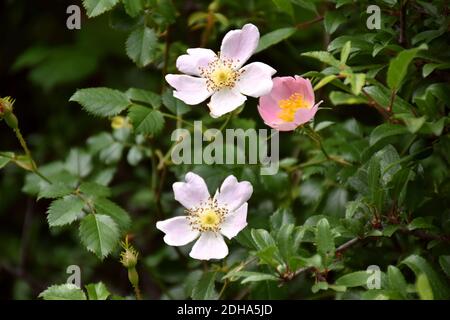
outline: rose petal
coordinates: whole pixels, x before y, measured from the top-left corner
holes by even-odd
[[[276,70],[266,64],[258,62],[254,62],[249,64],[245,66],[240,70],[242,73],[237,83],[240,92],[248,96],[254,97],[258,97],[263,96],[267,94],[271,91],[273,84],[271,77],[276,73]]]
[[[314,118],[315,115],[318,110],[318,106],[323,102],[321,101],[315,105],[310,109],[300,109],[296,112],[295,117],[294,123],[298,126],[305,123],[309,122],[310,120]]]
[[[165,78],[166,80],[176,91],[173,92],[173,96],[183,101],[187,104],[192,105],[198,104],[202,102],[208,98],[212,93],[208,91],[206,83],[206,79],[185,75],[180,75],[168,74]]]
[[[221,58],[232,59],[236,67],[236,68],[240,68],[250,57],[255,51],[258,45],[260,35],[258,29],[255,25],[251,24],[245,24],[242,29],[234,30],[228,32],[223,39],[221,47],[220,54]]]
[[[260,97],[259,101],[258,110],[260,114],[260,115],[266,124],[276,122],[279,120],[278,115],[281,110],[278,105],[278,103],[274,100],[270,94]]]
[[[242,230],[247,226],[247,220],[246,222],[248,205],[249,204],[245,203],[235,211],[230,213],[226,216],[224,221],[221,226],[221,233],[229,239],[234,237]]]
[[[203,260],[218,259],[222,259],[228,255],[228,248],[221,234],[210,232],[204,232],[196,242],[193,247],[190,253],[190,256],[195,259]]]
[[[229,211],[233,211],[239,208],[250,199],[253,191],[253,188],[250,182],[246,181],[239,182],[232,174],[225,179],[220,188],[216,193],[215,197],[214,197],[217,201],[218,205],[226,207]]]
[[[298,126],[296,123],[292,122],[283,122],[281,123],[275,123],[267,124],[270,126],[275,129],[279,131],[291,131],[295,130]]]
[[[192,229],[186,216],[180,216],[176,217],[162,221],[157,222],[156,227],[160,230],[165,233],[164,240],[166,244],[173,246],[182,246],[187,244],[191,242],[196,239],[199,235],[198,231]]]
[[[200,76],[200,68],[205,67],[211,62],[217,59],[217,55],[210,49],[198,48],[187,49],[187,54],[179,56],[177,59],[176,64],[178,70],[183,73],[198,76]]]
[[[277,101],[287,99],[294,93],[295,93],[292,89],[289,82],[295,79],[291,77],[276,77],[274,78],[273,79],[273,87],[270,93],[270,95],[273,100],[279,102]]]
[[[173,188],[175,199],[182,204],[185,208],[189,209],[197,207],[208,200],[210,196],[207,186],[203,178],[194,173],[190,172],[186,174],[185,179],[186,182],[177,182],[173,184]]]
[[[247,98],[235,89],[231,89],[225,88],[227,89],[222,89],[212,95],[210,103],[207,104],[210,109],[210,115],[215,118],[219,117],[225,114],[234,110],[240,106],[245,102]]]
[[[314,91],[311,83],[309,79],[306,79],[299,76],[295,76],[295,78],[293,78],[287,82],[288,87],[290,88],[292,92],[296,92],[303,96],[306,102],[307,101],[310,105],[314,104]]]

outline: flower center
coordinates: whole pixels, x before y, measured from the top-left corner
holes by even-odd
[[[207,86],[209,90],[214,92],[224,88],[234,88],[235,84],[242,72],[235,70],[232,59],[226,59],[222,60],[220,57],[215,60],[211,61],[206,67],[200,67],[200,75],[207,80]]]
[[[228,211],[226,208],[220,207],[217,204],[217,200],[209,199],[206,203],[202,204],[197,208],[187,210],[187,213],[191,228],[194,230],[197,230],[201,232],[210,231],[215,232],[219,232],[222,223]]]
[[[202,213],[199,218],[201,226],[204,228],[213,228],[217,226],[220,221],[220,218],[218,214],[216,211],[209,209]]]
[[[300,109],[310,108],[310,104],[306,101],[302,95],[298,93],[295,93],[288,98],[289,99],[279,100],[278,104],[281,111],[277,113],[278,118],[286,122],[290,122],[294,121],[297,110]]]

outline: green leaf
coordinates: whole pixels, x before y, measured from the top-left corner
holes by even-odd
[[[286,13],[293,18],[294,16],[294,9],[292,5],[291,0],[272,0],[278,9]]]
[[[425,229],[432,229],[436,227],[431,223],[432,217],[417,217],[407,225],[408,230]]]
[[[126,211],[118,205],[108,199],[99,197],[94,200],[94,205],[97,213],[107,215],[111,217],[119,227],[122,231],[126,231],[129,227],[131,223],[131,219]]]
[[[368,183],[370,198],[372,202],[379,211],[382,209],[383,201],[383,191],[380,180],[381,176],[381,170],[379,161],[378,157],[373,156],[369,163],[368,172]]]
[[[450,67],[450,63],[439,63],[441,64],[433,63],[428,63],[430,64],[425,64],[423,67],[422,73],[424,78],[428,76],[430,74],[435,70],[449,69]]]
[[[86,152],[82,150],[78,149],[71,149],[71,150],[66,160],[65,164],[65,168],[67,171],[75,176],[82,178],[88,176],[93,169],[92,162],[92,156]]]
[[[374,145],[375,144],[383,139],[394,136],[409,133],[409,132],[406,127],[399,125],[387,123],[385,123],[375,128],[372,132],[370,136],[370,145]]]
[[[244,278],[241,283],[242,284],[243,284],[251,282],[268,281],[277,281],[280,279],[279,278],[271,274],[261,273],[262,272],[242,271],[234,271],[236,272],[231,272],[225,276],[224,275],[224,279],[235,277],[240,278]]]
[[[200,279],[194,288],[192,292],[192,299],[197,300],[218,300],[218,294],[215,288],[215,281],[217,272],[205,272]]]
[[[347,61],[351,51],[351,42],[350,40],[345,43],[346,44],[342,47],[341,52],[340,61],[342,64],[346,64]]]
[[[124,4],[125,10],[128,15],[132,17],[135,17],[139,15],[144,9],[145,1],[143,0],[122,0],[123,4]]]
[[[302,54],[302,56],[305,56],[313,58],[318,60],[326,64],[333,66],[337,68],[340,68],[341,64],[332,54],[326,51],[315,51],[311,52],[307,52]]]
[[[130,102],[125,94],[117,90],[102,87],[98,88],[78,89],[69,101],[73,101],[77,102],[82,106],[84,110],[94,115],[104,117],[110,117],[118,114],[127,108],[130,104]]]
[[[130,110],[128,115],[135,130],[138,133],[154,135],[160,132],[164,126],[164,118],[162,114],[157,110],[137,105],[133,105]]]
[[[44,291],[39,294],[39,297],[45,300],[86,300],[86,297],[84,293],[80,288],[73,284],[64,284],[60,285],[55,285],[51,286]]]
[[[96,254],[101,259],[103,259],[108,256],[118,243],[120,234],[117,225],[110,216],[99,214],[89,214],[80,222],[79,232],[81,240],[88,250]]]
[[[111,10],[119,1],[120,0],[83,0],[83,5],[87,11],[88,17],[90,18],[95,17],[102,14],[107,11]]]
[[[326,218],[323,218],[317,222],[315,240],[318,252],[324,256],[329,255],[334,255],[335,248],[335,244],[333,235],[328,221]]]
[[[272,230],[276,230],[280,229],[283,225],[295,223],[295,219],[293,215],[291,210],[286,208],[280,208],[270,217],[270,221],[272,229]]]
[[[433,292],[427,277],[426,274],[421,274],[417,277],[416,284],[416,290],[421,300],[433,300]]]
[[[87,144],[91,153],[94,154],[106,148],[111,145],[114,141],[114,139],[110,133],[103,132],[101,133],[91,137],[87,140]]]
[[[442,269],[449,278],[450,276],[450,255],[443,255],[439,257],[439,263]]]
[[[349,105],[358,104],[366,104],[369,102],[368,101],[365,97],[361,96],[356,96],[346,93],[339,91],[332,91],[329,96],[329,97],[334,106],[347,104]]]
[[[133,146],[129,151],[127,155],[127,160],[130,165],[135,166],[143,159],[144,155],[140,148],[137,146]]]
[[[364,85],[365,84],[366,76],[364,73],[354,73],[356,74],[352,74],[348,77],[350,81],[352,93],[356,96],[358,96],[361,92]]]
[[[314,87],[314,91],[318,90],[319,89],[337,78],[337,75],[332,75],[334,74],[326,76],[319,81]]]
[[[394,298],[406,299],[408,298],[407,287],[407,283],[403,275],[399,269],[397,267],[393,266],[389,266],[387,274],[388,282],[389,289],[395,294]]]
[[[182,115],[186,113],[192,109],[182,101],[178,99],[173,96],[173,91],[171,90],[165,90],[162,96],[162,101],[164,106],[174,114],[177,115]]]
[[[368,279],[371,275],[372,274],[366,271],[357,271],[345,275],[341,277],[336,280],[335,284],[339,286],[351,287],[366,286],[367,284]]]
[[[145,103],[156,109],[157,109],[161,106],[162,100],[161,102],[161,97],[157,94],[153,92],[141,89],[134,88],[130,88],[125,93],[130,100],[141,102]]]
[[[123,152],[124,146],[122,143],[118,142],[113,142],[113,143],[106,147],[105,149],[101,150],[99,156],[100,160],[106,164],[114,164],[120,161]]]
[[[405,50],[399,53],[395,58],[391,59],[388,70],[387,77],[387,83],[389,87],[394,90],[398,90],[400,87],[403,80],[406,75],[407,71],[409,65],[415,57],[417,55],[418,51],[427,49],[427,45],[421,45],[420,47],[411,49]]]
[[[54,182],[56,183],[48,184],[46,185],[41,187],[38,196],[38,200],[43,198],[52,199],[58,198],[69,195],[70,194],[74,191],[74,189],[64,183],[60,182]]]
[[[331,10],[325,13],[324,20],[324,26],[327,33],[332,34],[336,31],[339,26],[346,20],[344,15],[340,12]]]
[[[291,2],[305,9],[317,14],[317,10],[316,5],[315,3],[310,1],[311,0],[291,0]]]
[[[119,4],[119,0],[83,0],[83,5],[86,9],[88,17],[91,18],[98,16],[105,12],[111,10],[118,2]]]
[[[89,284],[85,286],[86,288],[89,300],[106,300],[111,294],[104,284],[101,282],[94,284]]]
[[[155,57],[158,43],[158,38],[154,30],[144,26],[136,29],[131,33],[126,42],[126,52],[129,58],[134,62],[140,67],[144,67],[153,61]]]
[[[4,167],[13,159],[14,159],[14,153],[10,152],[0,152],[0,169]]]
[[[283,28],[272,31],[266,34],[261,37],[257,48],[255,52],[256,53],[260,52],[274,45],[279,43],[284,40],[288,39],[290,37],[296,32],[296,28],[290,27],[286,27],[288,28]]]
[[[422,273],[426,275],[432,291],[434,298],[438,300],[444,300],[450,298],[450,289],[447,287],[445,279],[433,269],[433,267],[423,258],[417,255],[412,255],[401,262],[407,266],[412,269],[418,278]]]
[[[105,186],[95,182],[84,182],[79,186],[79,190],[83,193],[89,196],[108,197],[112,196],[111,195],[111,189]]]
[[[271,235],[270,236],[269,232],[263,229],[252,229],[251,231],[251,235],[257,249],[262,250],[267,248],[268,247],[275,246],[275,242]]]
[[[71,223],[81,217],[83,213],[84,202],[79,198],[75,196],[67,196],[63,198],[53,201],[50,205],[47,212],[47,219],[50,227],[61,226]]]

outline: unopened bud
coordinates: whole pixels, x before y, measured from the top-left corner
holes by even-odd
[[[4,118],[8,126],[13,129],[17,129],[18,127],[18,120],[16,116],[11,112],[4,114]]]
[[[130,246],[131,247],[124,248],[124,250],[121,254],[121,258],[120,263],[121,261],[122,265],[128,269],[134,268],[136,266],[138,259],[138,253],[134,248]]]
[[[139,276],[135,268],[134,267],[129,269],[128,270],[128,276],[129,280],[133,287],[138,287],[139,283]]]
[[[14,112],[13,111],[13,107],[15,100],[10,97],[3,97],[5,98],[0,98],[0,115],[2,116],[6,114]]]

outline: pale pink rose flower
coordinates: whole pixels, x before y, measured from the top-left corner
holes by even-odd
[[[272,75],[277,72],[272,67],[260,62],[254,62],[244,66],[245,62],[250,58],[257,48],[260,36],[258,28],[252,24],[245,24],[242,29],[232,30],[227,33],[223,39],[218,56],[211,49],[198,48],[188,49],[186,54],[177,58],[176,65],[178,69],[184,75],[167,74],[165,79],[174,89],[174,96],[189,105],[196,105],[211,97],[208,106],[212,117],[219,117],[236,109],[246,101],[246,96],[259,97],[268,94],[272,88]]]
[[[166,244],[173,246],[183,246],[197,239],[190,253],[191,258],[202,260],[222,259],[228,255],[228,248],[223,237],[230,239],[234,237],[247,226],[247,202],[251,196],[253,191],[252,185],[246,181],[238,182],[234,176],[230,175],[224,181],[213,197],[210,196],[207,186],[204,180],[196,174],[190,172],[185,175],[186,182],[177,182],[173,184],[174,198],[186,208],[186,216],[180,216],[157,222],[156,227],[165,233],[164,240]]]
[[[290,131],[294,130],[299,126],[311,120],[315,115],[321,102],[315,104],[314,92],[310,80],[298,76],[293,77],[275,77],[273,80],[273,87],[270,93],[260,98],[259,103],[258,110],[265,123],[269,126],[280,131]]]

